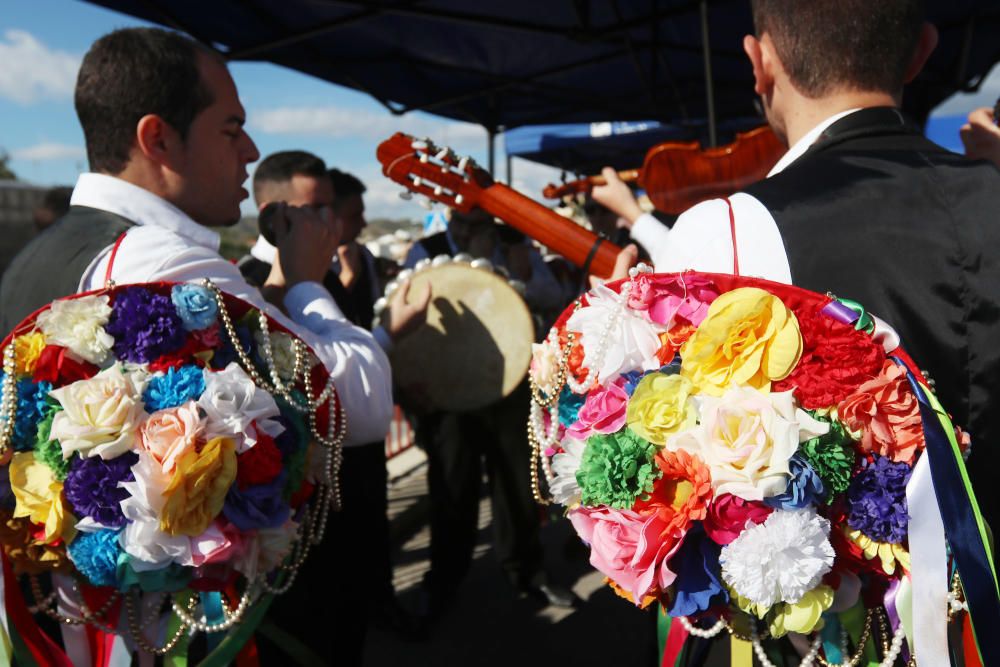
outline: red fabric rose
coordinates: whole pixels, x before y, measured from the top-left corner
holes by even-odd
[[[864,382],[877,376],[886,358],[883,348],[864,332],[826,316],[817,310],[796,312],[803,340],[803,351],[799,364],[789,376],[773,384],[772,392],[792,391],[806,409],[826,408],[837,404]]]
[[[179,349],[161,356],[149,364],[150,372],[165,372],[171,368],[177,369],[182,366],[194,363],[200,367],[205,367],[207,360],[197,355],[209,349],[198,337],[191,333],[187,337],[183,346]]]
[[[281,453],[273,439],[261,430],[257,428],[257,443],[252,447],[237,457],[237,482],[241,491],[250,486],[269,483],[274,480],[280,472],[282,467],[282,460]]]
[[[65,347],[54,345],[47,345],[42,351],[37,360],[33,380],[37,382],[49,382],[55,387],[60,387],[81,380],[91,378],[99,371],[98,367],[88,362],[74,359]]]
[[[721,494],[715,498],[709,507],[703,522],[703,526],[708,537],[721,546],[727,545],[736,539],[745,528],[748,520],[759,525],[769,516],[773,509],[760,502],[747,500],[730,494]]]

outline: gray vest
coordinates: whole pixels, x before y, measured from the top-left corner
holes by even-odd
[[[4,274],[0,289],[0,337],[4,336],[26,317],[55,299],[76,293],[83,273],[98,254],[110,245],[134,223],[113,213],[88,207],[73,206],[66,215],[34,239],[20,251]]]

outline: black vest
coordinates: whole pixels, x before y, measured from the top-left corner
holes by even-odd
[[[0,336],[6,335],[27,316],[56,299],[76,293],[84,271],[101,251],[110,246],[134,223],[113,213],[88,207],[73,206],[66,215],[30,242],[20,251],[4,274],[0,290]]]
[[[776,221],[789,260],[792,280],[798,286],[856,300],[898,330],[904,348],[935,381],[938,396],[957,424],[971,432],[974,446],[969,470],[986,517],[995,527],[1000,519],[1000,495],[991,484],[1000,457],[1000,229],[1000,173],[993,165],[969,160],[940,148],[903,123],[895,109],[864,109],[833,124],[805,155],[784,171],[745,190],[766,205]]]

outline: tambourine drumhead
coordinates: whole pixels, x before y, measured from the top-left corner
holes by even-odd
[[[396,383],[420,404],[430,408],[453,411],[467,411],[488,405],[512,393],[525,376],[530,362],[534,331],[531,315],[522,297],[501,277],[489,271],[460,263],[453,263],[417,271],[411,278],[410,298],[423,293],[425,283],[431,283],[433,296],[425,324],[396,344],[391,354],[392,370]]]

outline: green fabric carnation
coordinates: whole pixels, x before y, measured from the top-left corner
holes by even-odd
[[[49,467],[53,472],[55,478],[60,481],[64,481],[70,467],[70,459],[63,459],[63,453],[60,443],[56,440],[50,438],[52,423],[55,416],[62,409],[57,407],[48,411],[45,418],[38,423],[35,444],[35,457]]]
[[[838,422],[813,414],[815,418],[831,425],[828,433],[800,444],[800,452],[807,460],[810,465],[820,476],[828,490],[826,502],[830,503],[835,495],[846,491],[850,483],[851,475],[855,460],[853,441],[846,429]]]
[[[605,505],[617,509],[628,509],[632,507],[636,499],[652,491],[654,482],[661,474],[653,461],[657,448],[628,429],[609,435],[592,435],[588,439],[576,477],[581,490],[583,504],[588,506]]]

